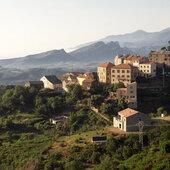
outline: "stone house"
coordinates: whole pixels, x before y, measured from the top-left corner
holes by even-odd
[[[110,84],[111,82],[111,69],[114,65],[112,63],[108,62],[105,63],[97,67],[98,78],[100,83],[106,83]]]
[[[144,62],[148,62],[149,61],[147,57],[143,56],[136,56],[138,57],[134,58],[132,63],[133,65],[134,66],[139,68],[140,63]]]
[[[135,110],[128,108],[124,110],[123,110],[119,112],[118,111],[118,115],[117,117],[113,117],[113,126],[121,130],[128,132],[134,132],[139,130],[138,125],[138,124],[141,120],[145,126],[146,127],[150,125],[151,123],[151,119],[145,114]]]
[[[65,92],[68,92],[68,90],[67,86],[70,85],[78,85],[78,82],[76,81],[63,80],[62,83],[62,87]]]
[[[151,51],[149,54],[149,61],[154,62],[156,63],[158,67],[162,67],[164,62],[166,67],[170,67],[170,51],[166,50],[158,50],[156,51]]]
[[[54,75],[47,75],[49,76],[44,76],[39,80],[43,81],[44,85],[44,88],[53,89],[54,89],[58,92],[63,92],[62,84],[61,80],[60,80]]]
[[[96,84],[96,80],[92,79],[85,79],[82,83],[82,88],[85,90],[90,90],[92,86],[94,86]]]
[[[119,55],[115,56],[114,60],[114,64],[117,65],[124,63],[124,60],[129,56],[126,54],[122,54],[124,55]]]
[[[125,88],[120,88],[116,90],[116,94],[115,99],[119,101],[122,97],[124,97],[126,102],[128,103],[128,107],[131,108],[136,109],[137,107],[137,84],[138,83],[135,82],[127,84],[127,87]]]
[[[139,71],[140,76],[148,78],[153,77],[157,76],[156,75],[156,63],[150,62],[142,62],[144,63],[140,63],[139,65],[139,69],[140,73]]]
[[[111,84],[114,84],[119,82],[123,82],[126,87],[127,85],[128,84],[132,82],[135,81],[138,75],[138,68],[133,66],[129,64],[121,64],[111,67]]]
[[[44,87],[44,85],[42,81],[29,81],[24,85],[27,87],[33,87],[37,89],[40,89]]]

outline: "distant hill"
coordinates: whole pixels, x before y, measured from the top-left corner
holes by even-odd
[[[102,62],[109,61],[113,62],[114,57],[118,54],[127,53],[131,53],[133,52],[126,48],[121,48],[118,42],[112,42],[106,43],[102,42],[98,42],[82,48],[81,48],[70,53],[66,53],[63,49],[61,50],[53,50],[37,54],[31,55],[26,56],[26,57],[1,60],[0,61],[0,66],[7,68],[17,68],[21,69],[36,68],[56,68],[60,67],[70,69],[74,68],[78,68],[95,67]]]
[[[170,39],[170,27],[159,32],[147,32],[142,30],[138,30],[134,32],[125,34],[117,35],[110,35],[97,41],[89,42],[88,43],[79,45],[80,46],[75,47],[75,49],[85,47],[83,46],[88,46],[99,41],[102,41],[106,43],[113,41],[118,41],[121,47],[125,47],[137,54],[147,56],[150,51],[151,50],[155,50],[159,49],[164,46],[167,46]]]
[[[132,51],[127,48],[124,48],[120,47],[119,42],[114,42],[112,41],[108,43],[105,43],[101,41],[95,43],[94,44],[88,45],[84,47],[78,49],[68,54],[72,55],[75,58],[83,62],[88,62],[86,63],[94,62],[99,63],[107,61],[109,61],[113,62],[114,57],[118,54],[128,53],[127,54],[133,53]]]
[[[49,68],[58,66],[64,63],[67,63],[77,61],[77,59],[76,59],[72,56],[67,53],[62,49],[60,50],[53,50],[45,52],[39,53],[40,54],[29,55],[25,57],[10,59],[0,60],[0,65],[4,67],[15,68],[26,68],[49,67]]]

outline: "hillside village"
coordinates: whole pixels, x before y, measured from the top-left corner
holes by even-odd
[[[138,123],[140,119],[140,121],[147,122],[148,117],[141,112],[139,117],[139,111],[132,109],[138,109],[137,90],[138,86],[136,81],[143,78],[148,79],[153,78],[157,76],[157,69],[163,64],[163,60],[154,60],[152,55],[153,51],[150,52],[149,57],[134,55],[125,54],[121,55],[117,55],[114,59],[114,64],[110,62],[106,62],[102,64],[97,67],[97,72],[88,72],[84,73],[80,72],[70,72],[65,74],[58,78],[54,75],[43,76],[39,81],[30,81],[25,84],[26,87],[34,87],[39,89],[43,88],[52,89],[59,93],[68,93],[68,87],[77,85],[81,86],[83,90],[87,92],[99,84],[102,84],[110,87],[116,84],[119,84],[120,88],[118,88],[114,91],[110,91],[108,99],[114,102],[118,102],[123,101],[126,103],[129,110],[126,109],[121,112],[126,114],[125,118],[126,117],[131,117],[133,121],[128,126]],[[124,124],[122,127],[122,120],[126,121],[117,113],[118,117],[113,118],[113,126],[122,130],[124,130]],[[169,66],[169,60],[167,59],[167,55],[165,55],[166,66]],[[162,49],[164,52],[157,51],[158,55],[163,54],[167,50]],[[138,128],[133,127],[130,131],[136,131]],[[132,117],[138,115],[136,120]],[[119,125],[115,122],[119,120]],[[98,112],[98,108],[94,111]],[[145,124],[150,125],[150,122]]]
[[[153,167],[158,166],[161,161],[155,161],[157,156],[162,160],[168,156],[169,150],[165,149],[170,145],[167,143],[168,139],[169,124],[165,120],[161,129],[153,127],[161,125],[160,118],[158,120],[153,118],[165,115],[162,119],[168,118],[169,102],[169,91],[162,90],[162,84],[157,83],[157,87],[155,90],[155,80],[160,79],[154,76],[150,78],[148,76],[134,79],[132,81],[132,73],[139,74],[138,68],[130,64],[121,63],[117,65],[107,62],[98,67],[99,73],[91,73],[71,72],[59,77],[52,75],[44,76],[38,81],[30,81],[25,84],[25,87],[21,86],[9,86],[7,90],[3,93],[0,110],[1,117],[0,122],[1,133],[0,137],[1,141],[0,151],[1,167],[10,169],[23,168],[39,169],[43,168],[50,169],[49,167],[59,167],[62,169],[70,169],[71,166],[75,169],[94,168],[107,169],[111,167],[125,167],[128,169],[138,166],[134,163],[126,166],[126,160],[129,161],[136,154],[138,155],[146,151],[148,147],[151,151],[155,141],[157,141],[156,145],[156,149],[153,153],[151,162]],[[160,166],[168,167],[168,159]],[[145,154],[144,158],[150,161],[150,154]],[[111,84],[111,74],[117,83]],[[121,82],[120,75],[125,76]],[[141,82],[146,86],[141,88]],[[133,162],[139,163],[140,159]],[[168,85],[167,79],[164,85]],[[110,83],[104,83],[106,80]],[[146,164],[144,168],[150,165]],[[155,137],[151,137],[154,133]],[[148,139],[146,143],[146,135]],[[161,145],[163,149],[159,149]],[[111,156],[113,154],[115,158]]]
[[[135,169],[137,166],[140,170],[141,164],[146,169],[152,167],[160,167],[164,169],[169,169],[169,120],[170,80],[167,73],[162,75],[167,69],[167,65],[162,67],[148,58],[143,56],[124,54],[115,56],[113,63],[109,62],[101,63],[97,68],[97,72],[69,72],[61,76],[49,75],[44,75],[38,80],[30,81],[26,82],[25,86],[11,86],[1,87],[0,116],[0,151],[1,167],[11,169],[55,169],[56,167],[60,169],[100,169],[104,170],[113,169]]]

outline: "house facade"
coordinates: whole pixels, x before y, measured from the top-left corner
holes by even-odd
[[[124,63],[124,59],[127,59],[125,58],[129,56],[126,54],[122,54],[124,55],[119,55],[115,56],[114,60],[114,64],[117,65]]]
[[[113,126],[117,128],[126,132],[134,132],[139,130],[138,125],[138,124],[141,120],[144,124],[146,126],[151,124],[151,119],[145,114],[135,110],[128,108],[124,110],[123,110],[119,112],[118,111],[118,115],[117,117],[113,117]]]
[[[144,62],[148,62],[149,61],[147,57],[143,56],[137,56],[133,61],[133,66],[140,68],[139,67],[140,63]]]
[[[156,63],[150,62],[142,62],[144,63],[140,63],[139,66],[140,76],[148,78],[151,77],[155,77],[156,75]]]
[[[119,82],[123,82],[125,85],[126,86],[130,83],[136,80],[136,78],[138,75],[138,68],[133,66],[129,64],[121,64],[111,67],[111,84],[114,84]]]
[[[54,89],[58,92],[63,92],[62,83],[55,75],[50,75],[48,76],[44,76],[39,80],[43,81],[44,85],[44,88]]]
[[[105,63],[97,67],[98,78],[100,83],[106,83],[110,84],[111,82],[111,69],[114,65],[112,63],[108,62]]]
[[[170,67],[170,51],[164,49],[164,50],[151,51],[149,54],[149,61],[154,62],[156,63],[158,67],[160,67],[164,64],[162,63],[165,63],[165,66]]]
[[[116,98],[118,101],[123,97],[124,97],[126,102],[128,103],[128,107],[131,108],[136,109],[137,107],[137,84],[138,83],[135,82],[127,84],[127,87],[125,88],[120,88],[116,90]]]

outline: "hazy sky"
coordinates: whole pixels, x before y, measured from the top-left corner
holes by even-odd
[[[0,0],[0,59],[6,58],[21,57],[30,54],[37,53],[49,50],[65,48],[65,49],[76,46],[80,44],[99,39],[112,34],[121,34],[135,31],[138,29],[142,29],[149,32],[155,32],[170,27],[170,0]]]

